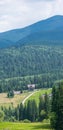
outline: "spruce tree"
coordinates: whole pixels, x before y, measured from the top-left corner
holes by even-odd
[[[31,121],[32,119],[32,104],[30,99],[27,104],[27,119]]]
[[[44,100],[44,109],[46,113],[47,117],[48,116],[49,110],[49,99],[47,93],[45,93]]]
[[[63,85],[61,84],[58,89],[58,100],[57,98],[58,101],[57,106],[58,104],[58,108],[56,112],[57,117],[56,124],[56,130],[63,130]]]
[[[15,114],[16,120],[20,121],[19,120],[19,104],[15,110]]]
[[[53,88],[52,95],[52,109],[53,115],[51,119],[51,123],[52,127],[56,130],[63,130],[63,84],[59,84],[61,85],[57,88]]]
[[[23,112],[23,119],[27,119],[27,105],[24,105]]]
[[[36,120],[38,116],[38,110],[37,105],[35,100],[32,100],[32,120],[33,122],[36,121]]]
[[[19,120],[23,120],[23,116],[24,112],[23,114],[24,107],[23,109],[23,104],[21,103],[19,107]]]
[[[39,115],[42,109],[43,111],[44,109],[44,100],[42,96],[40,96],[39,99]]]
[[[35,121],[38,115],[38,110],[37,105],[35,101],[36,100],[29,100],[27,104],[27,119],[33,122]]]

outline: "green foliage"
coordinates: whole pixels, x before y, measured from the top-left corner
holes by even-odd
[[[44,119],[47,119],[48,117],[49,112],[50,114],[50,109],[49,98],[46,92],[45,95],[44,93],[41,97],[40,95],[39,102],[39,119],[40,121]]]
[[[41,97],[41,104],[43,104],[44,105],[42,101],[45,101],[43,99],[43,95],[44,97],[46,92],[48,96],[51,94],[52,90],[52,88],[44,88],[46,89],[41,88],[43,89],[38,89],[38,91],[36,91],[31,97],[30,96],[28,100],[27,99],[25,103],[29,102],[27,101],[30,100],[35,100],[37,104],[38,107],[39,105],[40,99]]]
[[[54,113],[51,119],[51,124],[53,128],[55,128],[56,130],[63,130],[63,83],[60,84],[58,88],[53,88],[53,91],[52,91],[52,111]],[[55,96],[53,97],[53,96]],[[54,98],[55,97],[55,98]]]
[[[0,121],[1,123],[4,119],[4,113],[1,109],[0,111]]]
[[[15,109],[13,107],[5,108],[7,107],[3,107],[1,108],[4,113],[5,117],[4,115],[4,121],[13,121],[14,122],[16,120],[15,115]]]
[[[51,127],[54,128],[56,127],[56,124],[57,116],[55,112],[52,112],[50,116],[50,119]]]
[[[40,121],[44,120],[45,118],[46,120],[46,116],[47,116],[45,111],[43,110],[41,110],[40,115]]]
[[[24,119],[23,122],[26,123],[30,123],[31,121],[27,119]]]
[[[47,117],[48,116],[50,104],[49,103],[49,98],[47,94],[48,93],[45,93],[44,100],[44,109],[46,113]]]
[[[36,121],[37,116],[38,114],[38,110],[35,100],[29,100],[27,104],[27,119],[32,121],[32,122]]]
[[[47,119],[47,116],[49,112],[48,99],[49,101],[48,96],[49,95],[45,94],[43,96],[43,93],[47,92],[46,91],[46,89],[42,90],[42,92],[41,90],[36,92],[36,93],[40,92],[39,93],[41,92],[42,93],[42,96],[40,96],[38,104],[37,103],[35,100],[36,99],[31,99],[26,102],[27,103],[23,105],[21,102],[17,107],[14,108],[13,106],[9,106],[8,108],[4,107],[1,107],[1,109],[4,113],[5,117],[4,116],[4,121],[11,121],[9,122],[14,121],[12,122],[18,121],[22,121],[26,119],[30,120],[31,122],[42,121],[43,119]],[[48,92],[50,93],[50,91],[51,93],[50,88]],[[45,100],[46,98],[44,97],[47,97],[47,100]]]
[[[7,92],[12,90],[10,89],[14,90],[18,91],[17,90],[21,91],[22,94],[23,90],[29,89],[27,87],[28,84],[36,84],[36,88],[38,89],[39,88],[48,88],[52,87],[53,83],[52,81],[53,77],[53,74],[52,76],[49,72],[48,74],[33,75],[32,76],[18,77],[10,78],[2,80],[0,80],[0,86],[1,92]],[[48,84],[48,80],[50,80],[49,85]]]
[[[19,120],[23,120],[23,115],[25,114],[23,112],[24,110],[22,102],[19,107]]]
[[[39,99],[39,115],[41,111],[42,110],[44,109],[44,101],[43,96],[40,96]]]
[[[16,120],[20,121],[19,120],[19,104],[16,109],[15,107],[15,116]]]
[[[12,90],[8,92],[7,95],[8,98],[13,98],[14,96],[14,94],[13,90]]]

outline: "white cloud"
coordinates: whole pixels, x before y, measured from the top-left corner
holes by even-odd
[[[20,28],[33,23],[42,19],[47,18],[53,15],[57,15],[59,14],[63,15],[63,0],[0,0],[0,32],[16,28]]]

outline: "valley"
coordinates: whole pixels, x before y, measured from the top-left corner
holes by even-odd
[[[16,48],[16,47],[4,49],[0,51],[0,90],[1,92],[5,92],[12,88],[12,90],[16,90],[27,89],[27,85],[30,84],[36,84],[36,88],[47,87],[52,87],[53,82],[57,81],[55,80],[59,80],[63,79],[63,47],[61,46],[51,46],[33,45],[26,45],[28,46],[24,46]]]
[[[52,129],[59,130],[63,130],[63,16],[59,15],[57,15],[44,20],[38,21],[38,22],[23,28],[19,29],[12,30],[0,33],[0,130],[26,130],[24,129],[31,130],[48,130]]]

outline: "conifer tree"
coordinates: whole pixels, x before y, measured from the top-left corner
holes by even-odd
[[[23,114],[24,107],[23,109],[23,104],[21,103],[19,107],[19,120],[23,120],[23,116],[24,112]]]
[[[48,115],[49,109],[49,99],[47,93],[45,93],[44,100],[44,109],[46,113],[46,115]]]
[[[52,91],[52,110],[53,114],[51,120],[51,126],[56,130],[63,130],[63,86],[62,82],[58,88],[56,88],[54,87]]]
[[[43,111],[44,109],[44,100],[42,96],[40,96],[39,99],[39,115],[42,109]]]

